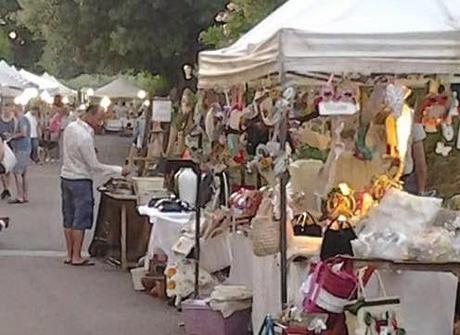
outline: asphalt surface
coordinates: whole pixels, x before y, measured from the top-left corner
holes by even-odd
[[[122,335],[139,333],[161,335],[170,335],[183,334],[183,330],[179,327],[180,315],[165,303],[133,290],[130,275],[103,263],[98,263],[93,267],[79,268],[68,266],[62,263],[65,248],[62,233],[60,206],[59,175],[59,163],[40,166],[32,166],[30,170],[30,203],[25,205],[8,205],[5,201],[0,202],[0,216],[10,216],[12,221],[10,228],[0,234],[0,334],[5,335]],[[122,164],[127,154],[130,139],[114,136],[103,136],[96,139],[101,162],[112,164]],[[103,178],[96,178],[95,185],[103,182]]]

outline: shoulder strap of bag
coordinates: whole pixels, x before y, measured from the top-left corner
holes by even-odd
[[[364,282],[364,278],[368,269],[368,267],[363,267],[365,268],[361,268],[358,272],[358,295],[360,298],[364,298],[366,301],[368,298],[368,296],[366,292]],[[385,288],[379,271],[375,269],[374,269],[371,275],[372,277],[372,274],[376,276],[381,294],[382,294],[384,298],[388,296]]]

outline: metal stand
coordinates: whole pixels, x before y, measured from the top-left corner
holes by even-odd
[[[287,227],[287,194],[286,190],[288,181],[288,174],[286,170],[280,178],[280,248],[281,288],[281,305],[284,310],[287,306],[288,301],[287,284],[287,233],[286,235]],[[283,115],[280,133],[280,145],[283,155],[286,151],[286,147],[289,123],[288,122],[288,115]],[[286,73],[283,64],[284,62],[280,61],[280,78],[281,86],[283,90],[287,88]],[[283,54],[279,57],[283,58]]]
[[[195,205],[196,216],[195,217],[195,256],[194,254],[195,262],[195,290],[194,295],[196,299],[199,295],[199,279],[200,271],[199,273],[200,253],[201,224],[200,220],[201,220],[200,196],[201,172],[199,165],[195,165],[194,171],[197,175],[197,193]]]

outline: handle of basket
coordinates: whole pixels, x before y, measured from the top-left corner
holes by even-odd
[[[221,233],[224,233],[225,232],[224,228],[220,227],[219,227],[215,229],[210,233],[209,233],[206,239],[206,240],[211,239],[215,237]]]

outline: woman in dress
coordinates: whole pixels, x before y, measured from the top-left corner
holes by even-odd
[[[16,122],[16,127],[14,135],[12,136],[11,143],[17,162],[13,170],[13,172],[15,179],[17,192],[16,193],[16,199],[10,200],[9,204],[23,204],[28,202],[28,190],[27,171],[32,147],[31,146],[31,126],[24,114],[23,108],[19,106],[15,108]]]

